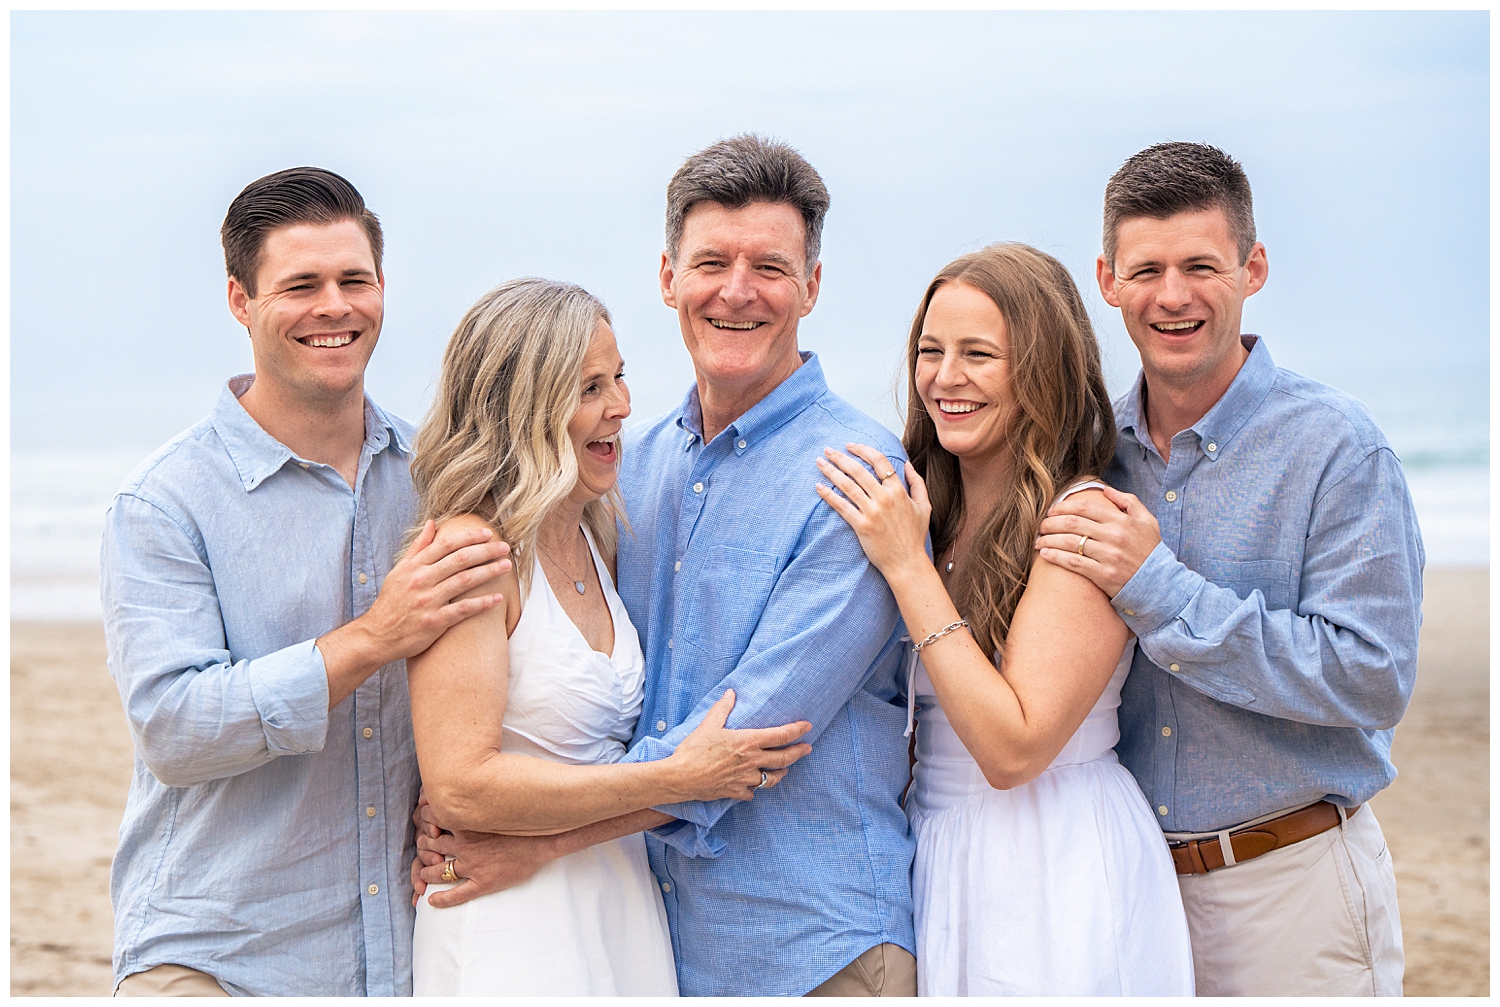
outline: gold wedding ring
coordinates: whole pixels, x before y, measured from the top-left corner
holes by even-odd
[[[1085,556],[1084,548],[1087,541],[1089,540],[1089,536],[1082,535],[1076,550],[1077,554],[1082,557]]]
[[[444,868],[441,877],[442,881],[448,883],[456,882],[459,878],[456,874],[454,866],[455,862],[455,858],[450,858],[445,861]]]

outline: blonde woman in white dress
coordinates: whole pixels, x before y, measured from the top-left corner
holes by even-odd
[[[1057,260],[1025,245],[1001,243],[951,262],[930,285],[913,323],[908,348],[907,492],[882,455],[857,444],[818,463],[839,493],[820,483],[817,491],[854,527],[868,556],[888,579],[914,643],[908,687],[916,725],[914,781],[906,803],[918,844],[913,877],[920,995],[1193,995],[1188,932],[1174,871],[1162,834],[1134,779],[1115,757],[1119,697],[1135,643],[1103,592],[1078,575],[1033,558],[1036,529],[1052,502],[1071,493],[1099,492],[1098,474],[1111,459],[1116,434],[1092,328],[1071,276]],[[930,530],[935,563],[923,547]]]
[[[421,501],[421,518],[494,529],[513,546],[516,569],[473,593],[503,593],[505,603],[452,629],[407,666],[415,739],[427,799],[438,821],[451,829],[520,835],[554,834],[678,801],[752,798],[757,787],[774,785],[809,746],[782,747],[811,728],[805,722],[757,732],[722,729],[734,699],[730,692],[674,756],[657,762],[618,766],[640,712],[645,667],[638,639],[613,585],[620,428],[631,409],[622,364],[605,307],[580,287],[524,278],[493,289],[470,309],[447,346],[435,404],[418,437],[412,471]],[[431,885],[418,903],[413,958],[415,995],[677,995],[676,976],[665,914],[639,832],[560,857],[522,884],[448,908],[436,908],[428,899],[453,885]]]

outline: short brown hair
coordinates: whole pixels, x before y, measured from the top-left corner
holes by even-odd
[[[1162,220],[1179,213],[1221,208],[1235,239],[1241,264],[1247,261],[1256,240],[1251,188],[1242,166],[1225,152],[1208,144],[1189,142],[1165,142],[1146,148],[1125,161],[1109,181],[1105,189],[1103,243],[1105,260],[1113,267],[1117,248],[1119,226],[1127,219],[1141,217]]]
[[[362,226],[368,238],[377,274],[381,276],[383,237],[377,216],[366,207],[363,198],[351,183],[334,172],[314,167],[297,167],[279,171],[256,180],[245,187],[231,203],[220,231],[227,275],[238,281],[250,298],[257,296],[257,277],[266,240],[273,231],[298,224],[331,224],[350,220]]]
[[[791,145],[750,133],[721,140],[690,156],[672,177],[667,190],[666,239],[669,262],[676,262],[687,213],[696,202],[711,201],[735,210],[754,202],[785,203],[799,211],[805,224],[805,268],[809,276],[817,263],[821,246],[821,228],[831,200],[819,173]]]

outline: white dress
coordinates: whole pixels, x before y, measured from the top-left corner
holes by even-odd
[[[639,833],[555,859],[524,883],[445,910],[429,906],[425,897],[418,904],[413,953],[414,995],[524,995],[677,996],[678,990],[665,910],[648,863],[643,836]],[[613,654],[594,652],[557,600],[538,561],[534,567],[529,596],[509,643],[509,682],[501,750],[569,764],[610,764],[623,757],[642,706],[645,664],[634,628],[590,537],[589,545],[614,625]]]
[[[1116,710],[1136,646],[1131,638],[1102,696],[1050,766],[1032,782],[1003,792],[992,788],[948,721],[920,660],[914,660],[908,688],[916,706],[916,763],[908,810],[917,844],[913,875],[919,990],[921,996],[1016,995],[1192,996],[1194,989],[1188,931],[1175,873],[1161,830],[1133,776],[1119,763],[1113,748],[1120,738]]]

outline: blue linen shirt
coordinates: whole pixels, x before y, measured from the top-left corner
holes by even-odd
[[[1108,482],[1140,498],[1159,521],[1162,540],[1112,603],[1140,642],[1122,695],[1118,755],[1136,778],[1166,832],[1208,832],[1324,798],[1346,807],[1363,803],[1390,784],[1397,773],[1389,758],[1392,735],[1414,688],[1424,557],[1416,517],[1399,462],[1365,407],[1342,392],[1275,366],[1263,339],[1244,336],[1250,355],[1225,394],[1198,423],[1172,437],[1169,461],[1163,461],[1146,430],[1142,377],[1115,405],[1120,435]]]
[[[415,498],[408,471],[412,427],[365,401],[365,437],[354,490],[334,468],[300,459],[260,428],[237,401],[254,376],[233,378],[207,418],[157,451],[129,476],[107,513],[101,560],[101,585],[110,670],[119,688],[135,744],[135,769],[110,882],[115,921],[115,979],[168,962],[205,971],[237,995],[410,995],[413,918],[408,877],[414,850],[409,817],[420,789],[403,661],[384,666],[330,712],[325,667],[313,641],[370,608],[415,513]]]
[[[806,719],[813,748],[778,785],[745,802],[683,803],[659,809],[679,819],[648,834],[648,856],[665,901],[683,995],[799,995],[808,992],[874,945],[891,942],[915,952],[909,877],[914,845],[899,801],[909,774],[898,688],[901,627],[894,598],[843,519],[823,503],[814,490],[820,451],[855,441],[877,446],[900,471],[906,456],[892,434],[829,391],[815,355],[803,353],[804,363],[784,382],[705,446],[696,385],[678,409],[633,434],[623,453],[621,484],[633,530],[620,536],[619,590],[641,638],[648,670],[643,710],[627,761],[648,761],[669,756],[728,687],[737,693],[729,728],[766,727]]]

